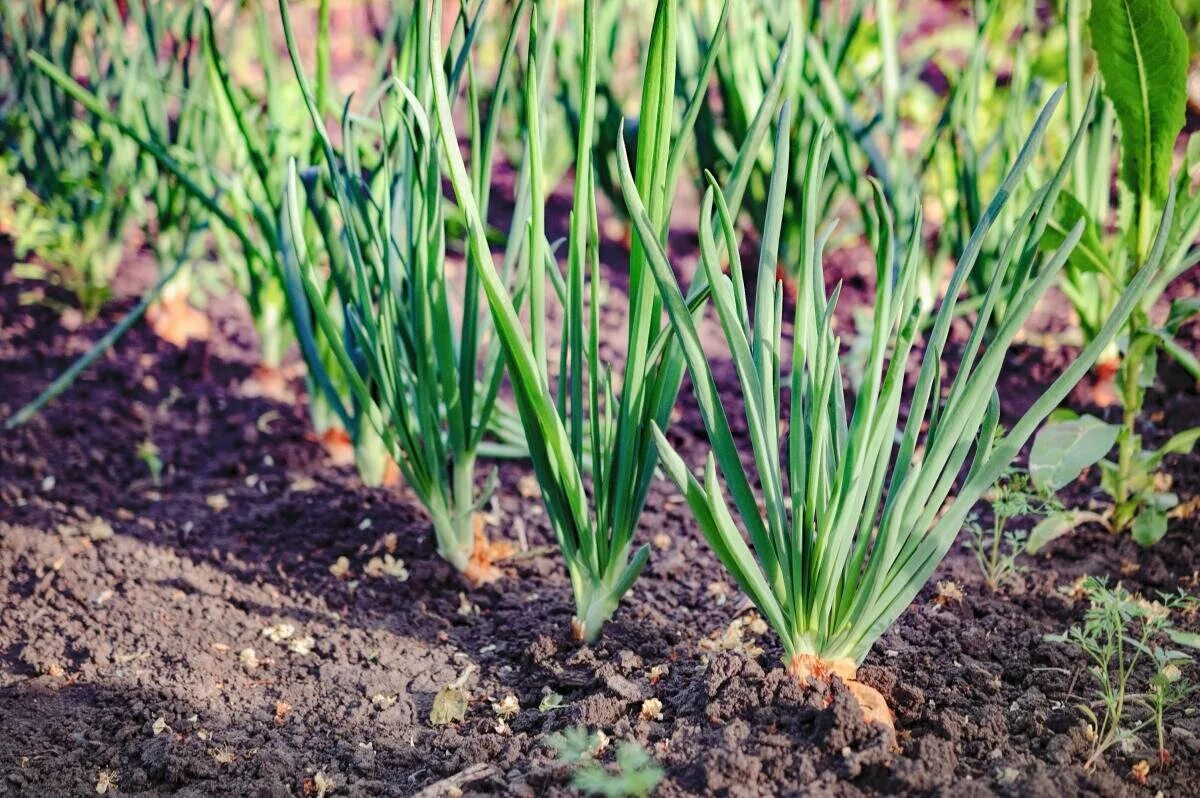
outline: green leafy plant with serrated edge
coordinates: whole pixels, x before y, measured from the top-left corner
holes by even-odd
[[[1038,300],[1053,283],[1083,231],[1078,224],[1053,255],[1040,255],[1037,246],[1081,141],[1079,133],[1053,177],[1039,189],[999,251],[995,280],[980,303],[972,330],[952,370],[941,361],[961,288],[980,254],[983,240],[1039,146],[1061,90],[1043,109],[957,265],[924,344],[917,381],[907,404],[903,402],[908,363],[924,323],[915,285],[921,246],[919,235],[899,242],[889,208],[878,185],[868,231],[876,256],[875,323],[865,380],[848,414],[832,313],[838,296],[827,297],[820,265],[829,226],[818,231],[820,187],[826,170],[826,138],[816,138],[802,166],[804,236],[793,328],[787,442],[779,451],[783,398],[782,290],[770,270],[759,269],[753,319],[741,289],[742,269],[734,259],[728,276],[721,273],[707,211],[721,200],[714,186],[706,194],[700,219],[701,261],[739,380],[758,487],[745,467],[696,327],[661,245],[651,247],[648,258],[683,351],[712,449],[701,478],[693,474],[662,433],[655,432],[663,468],[680,489],[714,552],[780,636],[788,667],[799,673],[852,673],[876,640],[916,596],[950,548],[973,505],[1004,472],[1038,426],[1086,372],[1121,327],[1155,276],[1166,244],[1173,202],[1169,201],[1148,265],[1136,275],[1103,330],[1005,435],[995,438],[1000,406],[995,389],[1009,345]],[[760,262],[774,259],[786,175],[789,108],[780,118],[773,183]],[[637,228],[644,233],[654,229],[635,191],[627,160],[623,160],[623,186]],[[989,315],[1003,295],[1009,309],[985,350],[981,348]],[[896,428],[903,404],[911,409],[901,429]],[[735,512],[748,532],[749,546],[733,517]]]
[[[1146,389],[1153,384],[1160,352],[1173,358],[1194,377],[1200,380],[1200,362],[1174,339],[1181,326],[1193,318],[1200,307],[1191,300],[1174,301],[1164,324],[1152,323],[1150,310],[1172,281],[1200,260],[1200,192],[1191,187],[1192,174],[1200,165],[1200,140],[1192,139],[1177,179],[1171,180],[1171,168],[1176,140],[1184,123],[1188,51],[1182,25],[1168,0],[1093,0],[1086,24],[1106,98],[1095,117],[1082,104],[1085,48],[1082,1],[1067,0],[1069,104],[1073,123],[1088,124],[1085,163],[1073,171],[1070,191],[1063,194],[1045,246],[1056,247],[1066,229],[1083,222],[1084,235],[1064,270],[1063,289],[1077,311],[1085,339],[1090,341],[1108,317],[1118,295],[1150,257],[1158,216],[1173,190],[1178,203],[1160,271],[1122,331],[1119,352],[1105,353],[1116,374],[1116,398],[1124,415],[1116,430],[1117,459],[1101,461],[1101,487],[1113,501],[1104,518],[1113,531],[1129,531],[1144,546],[1158,541],[1167,531],[1167,512],[1178,502],[1160,468],[1166,455],[1190,452],[1200,438],[1200,427],[1179,432],[1155,450],[1145,450],[1140,429]],[[1104,234],[1113,215],[1109,197],[1114,132],[1119,131],[1121,201],[1113,235]]]
[[[545,741],[556,753],[560,762],[573,768],[572,784],[587,795],[599,795],[608,798],[633,798],[650,795],[661,780],[664,772],[640,744],[630,740],[622,740],[617,745],[613,765],[610,769],[596,759],[607,743],[607,739],[601,732],[589,733],[585,727],[573,726],[548,736]]]
[[[1091,769],[1116,745],[1138,743],[1142,731],[1153,730],[1159,762],[1165,765],[1169,760],[1163,717],[1197,691],[1197,684],[1184,673],[1192,665],[1192,656],[1182,649],[1200,647],[1200,636],[1174,627],[1171,617],[1176,612],[1194,610],[1198,600],[1182,593],[1152,601],[1131,594],[1119,585],[1110,588],[1104,580],[1089,576],[1080,587],[1090,604],[1082,623],[1059,635],[1048,635],[1046,639],[1069,646],[1085,662],[1091,692],[1086,701],[1077,705],[1091,726],[1091,750],[1084,768]]]
[[[990,590],[996,591],[1015,582],[1026,569],[1018,559],[1028,551],[1030,536],[1026,531],[1012,528],[1009,523],[1016,518],[1052,517],[1063,510],[1052,495],[1047,496],[1034,487],[1028,474],[1010,469],[984,497],[991,509],[992,521],[989,529],[973,517],[968,520],[966,527],[970,537],[966,546],[972,552]]]

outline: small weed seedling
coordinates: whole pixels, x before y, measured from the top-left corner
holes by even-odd
[[[589,795],[597,795],[606,798],[639,798],[650,795],[663,776],[663,772],[643,747],[633,741],[623,740],[617,744],[614,762],[611,768],[598,761],[598,757],[608,745],[608,739],[600,730],[590,734],[584,727],[570,727],[547,737],[546,743],[556,751],[559,762],[574,769],[572,782],[576,788]]]
[[[1009,523],[1012,519],[1054,515],[1061,511],[1062,505],[1052,496],[1048,496],[1038,491],[1027,474],[1011,470],[984,496],[991,506],[993,521],[987,530],[974,515],[967,525],[970,538],[967,545],[974,554],[989,588],[994,591],[1013,583],[1026,568],[1017,559],[1026,552],[1029,536],[1027,532],[1010,528]]]
[[[1089,577],[1082,586],[1091,603],[1082,624],[1046,639],[1068,645],[1086,661],[1090,692],[1078,707],[1089,723],[1092,748],[1084,767],[1091,770],[1113,746],[1137,746],[1143,733],[1153,732],[1159,761],[1164,764],[1170,759],[1165,740],[1164,717],[1198,688],[1186,673],[1192,663],[1192,656],[1180,649],[1200,647],[1200,636],[1174,628],[1171,618],[1172,613],[1196,607],[1197,599],[1188,595],[1164,596],[1154,602],[1130,594],[1119,585],[1111,589],[1104,580]]]

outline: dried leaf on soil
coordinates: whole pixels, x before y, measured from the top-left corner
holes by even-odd
[[[403,560],[395,558],[390,554],[385,554],[381,557],[371,557],[362,570],[365,575],[372,578],[378,578],[389,576],[403,582],[409,578],[409,573]]]
[[[292,479],[289,484],[289,490],[293,492],[306,492],[314,490],[317,486],[316,481],[307,476],[301,475]]]
[[[754,659],[762,654],[763,649],[746,639],[746,632],[753,634],[761,634],[767,630],[755,631],[757,625],[752,618],[740,617],[735,619],[721,632],[720,636],[715,638],[711,636],[700,641],[700,649],[707,651],[739,651]]]
[[[453,686],[447,686],[438,691],[434,699],[429,718],[432,725],[445,725],[460,722],[465,719],[467,707],[467,696],[461,688]]]
[[[474,531],[474,546],[468,565],[462,574],[468,583],[477,586],[497,581],[504,575],[495,564],[513,556],[516,550],[512,543],[502,540],[492,540],[487,537],[485,529],[486,521],[483,514],[476,512],[473,517]]]
[[[253,670],[259,666],[260,662],[255,651],[252,647],[246,647],[239,654],[239,659],[245,668],[249,670]]]
[[[302,789],[303,795],[307,798],[325,798],[325,796],[336,788],[336,784],[330,779],[326,777],[322,771],[318,771],[311,779],[305,779]]]
[[[397,697],[378,693],[371,696],[370,700],[372,704],[376,709],[381,711],[394,705],[397,701]]]
[[[207,316],[189,304],[186,292],[165,292],[162,297],[147,308],[145,317],[151,328],[158,337],[181,349],[191,340],[203,341],[209,338],[211,330]]]
[[[92,542],[99,542],[111,539],[115,535],[111,525],[103,519],[98,517],[94,517],[84,525],[83,531]]]
[[[548,692],[542,698],[538,707],[539,712],[546,712],[561,707],[565,698],[561,694],[554,692]]]
[[[530,499],[535,499],[541,496],[541,492],[536,477],[531,474],[524,474],[518,480],[517,485],[518,491],[523,498]]]
[[[706,590],[708,594],[715,602],[717,606],[722,606],[728,601],[729,591],[728,585],[722,582],[712,582],[707,585]]]
[[[345,556],[340,556],[329,568],[330,573],[337,579],[347,579],[351,576],[350,563],[349,559]]]
[[[305,635],[291,640],[288,645],[289,651],[300,656],[305,656],[312,653],[315,646],[315,640],[313,636],[309,635]]]
[[[932,601],[939,606],[946,606],[951,603],[961,603],[964,597],[961,587],[952,580],[937,581],[935,594]]]
[[[271,642],[280,643],[292,637],[295,633],[296,629],[292,624],[284,622],[265,627],[261,632],[261,635],[268,638]]]
[[[641,719],[649,721],[662,721],[663,703],[657,698],[651,698],[643,701],[640,709],[639,716]]]
[[[492,708],[496,715],[502,718],[514,716],[520,712],[520,708],[518,700],[514,695],[508,694],[500,701],[492,704]]]
[[[115,790],[118,785],[117,775],[116,771],[106,769],[100,771],[97,778],[97,782],[95,786],[95,793],[103,795],[109,792],[109,790]]]

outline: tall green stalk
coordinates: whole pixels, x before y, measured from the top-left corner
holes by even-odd
[[[270,22],[261,4],[256,4],[249,30],[265,77],[259,90],[250,90],[234,81],[231,63],[220,47],[216,21],[206,8],[201,28],[204,80],[196,85],[209,93],[206,114],[217,121],[197,139],[178,143],[166,135],[175,130],[115,116],[103,99],[37,52],[30,52],[30,61],[73,101],[132,141],[184,195],[203,211],[222,261],[231,267],[235,284],[247,302],[267,370],[276,370],[297,334],[306,309],[289,298],[281,242],[286,234],[285,181],[292,160],[304,164],[324,151],[321,136],[311,128],[308,108],[294,83],[280,79]],[[327,341],[299,341],[309,376],[310,414],[319,433],[331,427],[343,427],[351,439],[360,475],[368,485],[382,482],[387,462],[384,446],[365,406],[356,400],[347,374],[340,368]],[[345,271],[343,244],[333,218],[320,203],[329,186],[312,186],[305,224],[300,227],[306,251],[316,258],[319,253]],[[319,117],[333,104],[327,47],[330,8],[328,0],[322,0],[317,9],[318,78],[311,100]],[[522,448],[511,424],[498,428],[505,440],[495,453],[518,454]],[[468,49],[476,31],[462,18],[456,32]],[[452,71],[456,83],[464,77],[464,60],[456,58]],[[332,316],[342,324],[340,311]]]

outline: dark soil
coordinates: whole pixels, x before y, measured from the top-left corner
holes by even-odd
[[[800,686],[779,670],[780,651],[708,551],[675,492],[663,482],[653,490],[639,535],[655,545],[650,565],[594,648],[569,643],[570,591],[538,501],[522,495],[523,463],[503,464],[490,534],[528,543],[501,582],[471,591],[436,557],[426,517],[406,489],[364,489],[348,469],[331,465],[310,432],[303,405],[245,395],[254,349],[236,308],[220,308],[215,340],[180,351],[139,326],[69,392],[29,424],[0,439],[0,795],[93,795],[103,770],[116,779],[116,794],[265,795],[356,795],[471,794],[550,795],[571,793],[570,772],[545,745],[548,733],[578,724],[612,738],[640,741],[666,771],[658,795],[1187,795],[1200,785],[1200,718],[1194,707],[1167,722],[1171,764],[1160,768],[1146,744],[1113,753],[1092,772],[1083,771],[1089,741],[1071,689],[1087,684],[1078,659],[1042,637],[1080,620],[1085,602],[1063,589],[1085,574],[1103,574],[1145,593],[1197,588],[1200,542],[1195,518],[1176,518],[1166,539],[1150,550],[1090,529],[1056,544],[1005,594],[987,592],[968,552],[956,548],[937,576],[962,585],[962,602],[936,603],[932,585],[876,646],[862,672],[896,711],[900,750],[860,719],[841,682],[824,692]],[[131,303],[116,301],[103,320],[68,331],[50,308],[19,303],[25,285],[5,265],[0,270],[0,410],[4,417],[31,398]],[[1064,359],[1029,346],[1015,353],[1006,383],[1005,413],[1019,412]],[[1166,368],[1167,392],[1153,396],[1154,438],[1196,423],[1200,402],[1193,385]],[[428,721],[435,693],[463,675],[470,702],[464,722],[435,727]],[[672,436],[695,463],[703,454],[696,408],[685,390]],[[1200,456],[1170,462],[1181,497],[1196,496]],[[411,576],[366,576],[366,563],[392,546]],[[152,440],[165,467],[156,485],[138,448]],[[850,303],[865,290],[853,264],[842,264]],[[521,709],[500,725],[492,705],[511,693]],[[1142,758],[1155,762],[1143,787],[1129,773]],[[296,631],[274,643],[263,630],[286,622]],[[661,700],[661,718],[642,717],[648,698]],[[538,710],[550,691],[564,697],[560,709]],[[336,577],[330,567],[344,555],[351,573]],[[146,275],[130,268],[130,286],[144,285]]]

